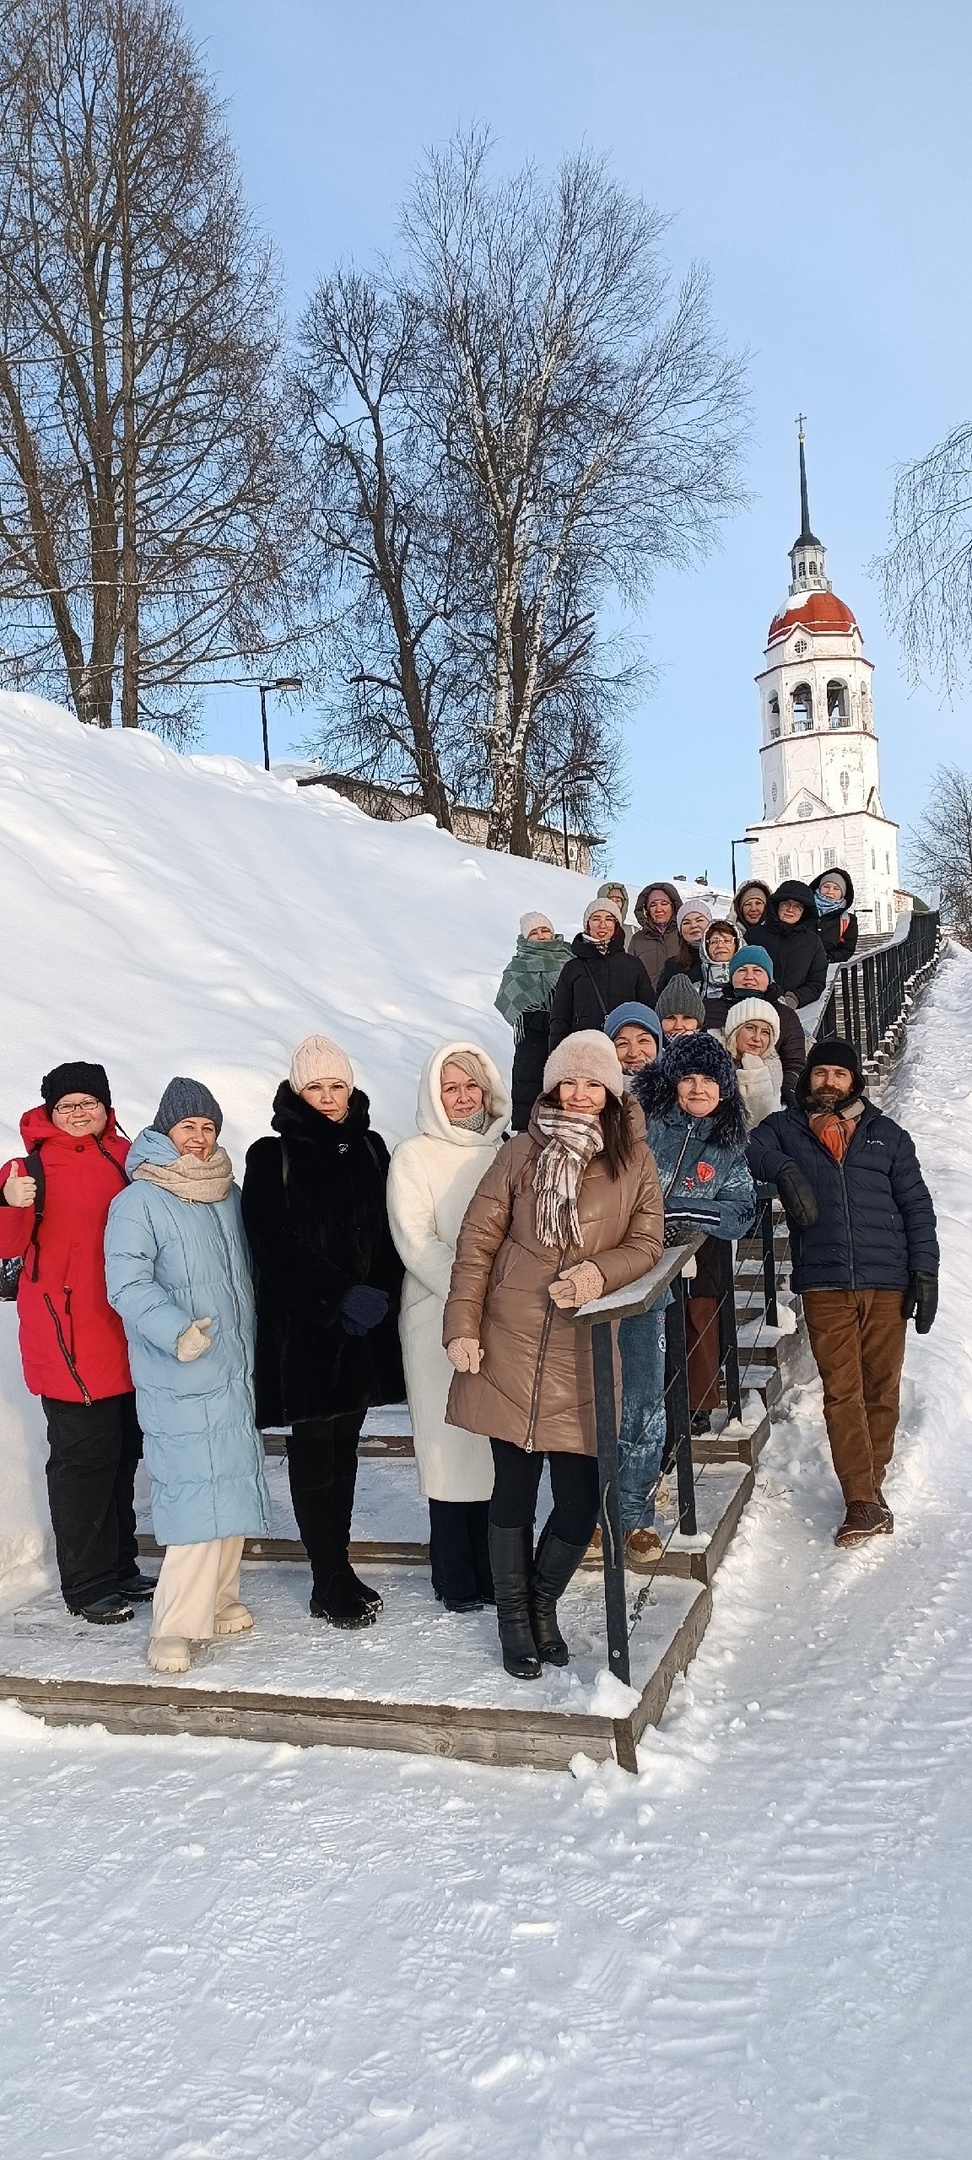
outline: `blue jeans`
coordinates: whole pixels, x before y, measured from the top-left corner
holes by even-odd
[[[619,1493],[623,1531],[653,1527],[655,1515],[654,1489],[659,1473],[666,1437],[665,1382],[665,1301],[643,1313],[620,1321],[618,1335],[622,1377],[622,1410],[619,1437]]]

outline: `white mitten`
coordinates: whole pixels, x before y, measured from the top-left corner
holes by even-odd
[[[212,1325],[212,1318],[207,1316],[200,1319],[194,1319],[191,1323],[178,1337],[176,1347],[176,1357],[181,1362],[192,1362],[211,1348],[211,1337],[204,1331]]]

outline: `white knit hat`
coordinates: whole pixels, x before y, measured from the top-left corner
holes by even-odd
[[[601,1084],[620,1100],[624,1093],[624,1077],[613,1041],[599,1030],[581,1030],[566,1037],[547,1059],[543,1076],[543,1093],[548,1094],[562,1081],[584,1079]]]
[[[624,927],[622,912],[615,902],[606,897],[598,896],[588,904],[584,911],[583,920],[583,927],[586,932],[591,916],[596,913],[608,913],[612,915],[619,927]]]
[[[706,925],[712,924],[713,912],[711,908],[705,901],[690,898],[684,902],[677,912],[676,919],[677,928],[681,931],[684,920],[687,916],[695,914],[702,916],[705,920]]]
[[[545,928],[554,934],[554,926],[550,919],[544,914],[539,912],[526,912],[520,919],[520,935],[527,939],[535,929]]]
[[[734,1002],[729,1009],[723,1030],[728,1043],[740,1027],[754,1021],[763,1022],[770,1028],[773,1046],[779,1042],[780,1021],[778,1012],[772,1004],[756,996],[750,996]]]
[[[311,1035],[304,1039],[294,1051],[290,1065],[289,1082],[294,1093],[299,1094],[312,1082],[328,1079],[344,1081],[352,1091],[355,1084],[352,1066],[344,1051],[330,1039],[322,1035]]]

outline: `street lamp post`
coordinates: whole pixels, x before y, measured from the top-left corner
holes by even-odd
[[[271,769],[269,746],[266,696],[268,692],[298,690],[302,688],[302,678],[279,678],[272,682],[259,684],[264,760],[265,771],[269,773]]]

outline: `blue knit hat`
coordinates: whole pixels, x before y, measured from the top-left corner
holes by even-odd
[[[663,1033],[657,1013],[651,1008],[638,1002],[630,1001],[617,1006],[607,1015],[603,1024],[604,1030],[614,1040],[622,1027],[632,1025],[649,1032],[654,1036],[660,1050],[663,1046]]]
[[[736,953],[729,963],[729,976],[731,980],[740,968],[746,966],[757,966],[766,972],[770,982],[773,978],[773,962],[767,950],[762,945],[743,945]]]
[[[201,1118],[210,1120],[215,1126],[218,1136],[223,1122],[223,1114],[220,1105],[205,1084],[187,1077],[175,1077],[170,1081],[163,1094],[151,1129],[168,1136],[175,1125],[186,1119]]]

